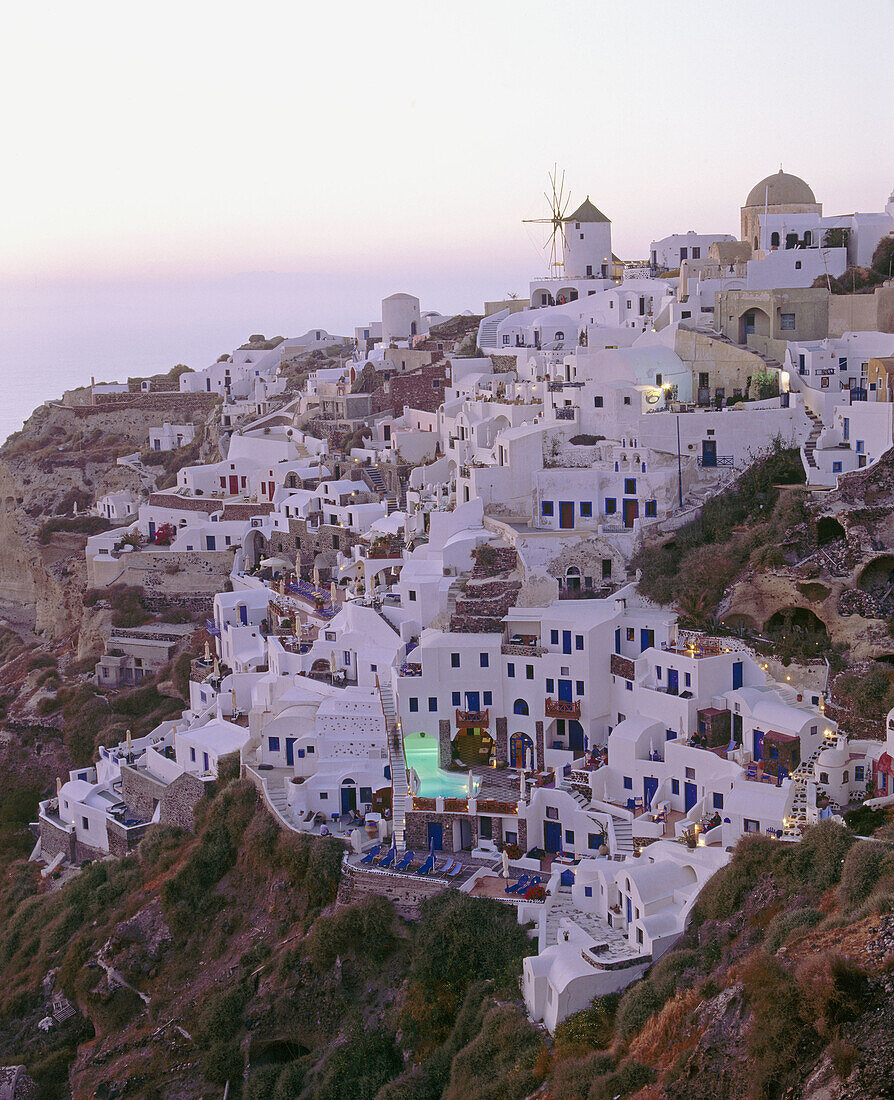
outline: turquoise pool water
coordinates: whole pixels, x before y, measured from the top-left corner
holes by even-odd
[[[469,777],[467,772],[448,772],[438,767],[438,738],[420,733],[404,735],[404,748],[406,763],[418,776],[418,788],[412,792],[420,797],[447,797],[466,798],[469,793]]]

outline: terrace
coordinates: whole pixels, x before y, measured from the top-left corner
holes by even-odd
[[[579,719],[581,712],[580,701],[569,701],[553,699],[552,697],[546,697],[544,704],[544,710],[547,717],[560,718]]]

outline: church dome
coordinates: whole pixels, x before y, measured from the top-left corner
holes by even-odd
[[[780,168],[779,172],[771,175],[762,180],[751,189],[745,203],[745,207],[763,207],[766,203],[769,207],[792,204],[816,204],[817,200],[811,188],[803,179],[785,172]]]

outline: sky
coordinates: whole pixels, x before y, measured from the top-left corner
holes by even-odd
[[[890,80],[894,25],[894,0],[660,0],[628,4],[589,0],[467,0],[359,3],[195,2],[50,1],[6,11],[0,42],[0,135],[6,155],[0,182],[0,330],[0,373],[15,369],[10,352],[35,338],[35,323],[57,328],[39,339],[62,346],[80,377],[98,334],[81,346],[74,332],[106,314],[110,329],[169,356],[163,304],[194,322],[183,355],[217,357],[239,323],[293,335],[318,324],[341,331],[376,317],[380,298],[397,290],[418,293],[427,309],[480,311],[484,299],[525,292],[528,279],[546,272],[543,231],[521,221],[546,215],[547,174],[555,163],[564,171],[573,206],[587,196],[612,219],[614,251],[624,258],[644,257],[651,239],[673,232],[738,232],[738,209],[752,185],[781,164],[810,183],[828,213],[881,209],[894,184],[894,118]],[[209,330],[221,318],[220,340]]]

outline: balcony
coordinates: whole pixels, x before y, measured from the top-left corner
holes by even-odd
[[[479,814],[492,815],[517,815],[518,803],[504,800],[483,800],[479,799],[477,802],[477,811]]]
[[[501,654],[509,656],[529,656],[536,657],[541,656],[547,651],[538,644],[540,640],[536,635],[515,633],[508,636],[501,646]]]
[[[577,409],[575,406],[566,406],[564,407],[559,407],[555,409],[555,415],[556,419],[573,421],[576,417]]]
[[[489,710],[464,711],[456,709],[456,724],[458,728],[474,728],[487,727],[489,724]]]
[[[581,712],[580,702],[576,702],[559,700],[547,697],[544,704],[545,713],[547,717],[558,718],[579,719]]]

